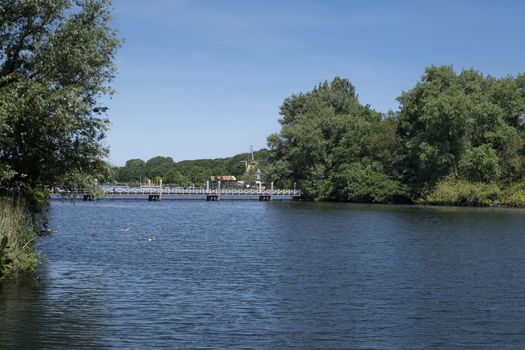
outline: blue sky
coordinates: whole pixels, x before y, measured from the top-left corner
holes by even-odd
[[[525,72],[525,1],[334,1],[282,1],[264,0],[257,1],[113,0],[114,26],[125,41],[117,56],[119,74],[113,84],[118,93],[108,101],[111,128],[107,141],[111,151],[110,162],[122,166],[128,158],[148,159],[156,155],[169,156],[176,160],[225,157],[248,151],[251,144],[256,149],[266,146],[266,136],[279,130],[279,107],[285,98],[294,93],[309,91],[320,82],[338,76],[348,78],[355,85],[360,101],[382,112],[399,108],[395,98],[403,91],[413,87],[428,65],[452,64],[456,69],[471,68],[496,76]]]

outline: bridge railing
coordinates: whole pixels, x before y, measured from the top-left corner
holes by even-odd
[[[301,196],[301,190],[293,189],[221,189],[189,188],[171,188],[169,187],[161,189],[157,188],[116,188],[103,188],[103,193],[106,195],[190,195],[199,196],[214,195],[237,196],[284,196],[297,197]],[[88,191],[73,191],[69,192],[63,191],[53,191],[52,195],[75,196],[81,196],[91,193]]]

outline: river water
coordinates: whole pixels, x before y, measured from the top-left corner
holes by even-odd
[[[0,348],[175,348],[420,349],[424,348],[525,349],[525,210],[442,208],[287,202],[227,201],[215,202],[193,201],[126,201],[72,202],[53,201],[49,212],[50,224],[57,232],[41,240],[40,249],[46,257],[36,280],[4,284],[0,291]]]

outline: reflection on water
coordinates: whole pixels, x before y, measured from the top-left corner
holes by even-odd
[[[3,284],[0,291],[0,348],[142,348],[146,347],[213,348],[431,348],[522,348],[525,341],[525,274],[521,271],[525,261],[525,212],[519,210],[437,208],[284,202],[129,202],[52,202],[49,224],[59,232],[42,240],[40,248],[47,257],[37,280]]]

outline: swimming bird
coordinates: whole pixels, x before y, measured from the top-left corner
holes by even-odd
[[[41,228],[40,230],[40,234],[43,235],[48,235],[54,233],[58,232],[57,231],[50,228],[49,228],[47,223],[44,223]]]

